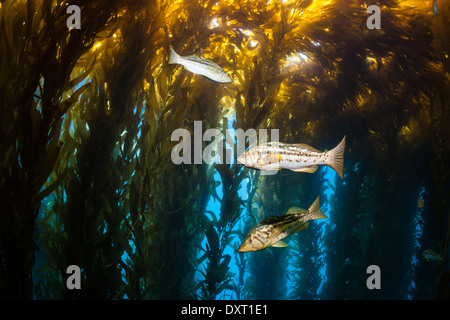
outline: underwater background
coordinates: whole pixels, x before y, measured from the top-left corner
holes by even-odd
[[[450,299],[450,239],[450,0],[427,1],[397,0],[267,0],[263,1],[135,0],[60,1],[56,0],[4,0],[0,2],[0,299],[373,299]],[[194,121],[201,121],[203,132],[212,127],[231,134],[237,129],[278,129],[280,142],[308,144],[321,151],[333,149],[346,135],[343,180],[330,168],[322,165],[314,174],[283,170],[271,176],[236,163],[236,149],[231,163],[176,164],[171,160],[173,131],[183,127],[194,137]],[[265,218],[281,215],[293,206],[307,209],[318,196],[327,219],[312,221],[308,228],[285,239],[290,246],[243,253],[236,250],[249,230]],[[233,83],[217,83],[169,62],[171,45],[181,56],[194,55],[216,62],[231,76]],[[68,267],[74,265],[81,269],[81,289],[68,289]],[[81,8],[80,29],[67,27],[69,4]],[[380,8],[380,29],[368,29],[369,4]],[[368,287],[369,266],[379,266],[381,288]],[[204,140],[201,150],[211,143]]]

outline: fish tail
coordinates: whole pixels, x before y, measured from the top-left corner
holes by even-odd
[[[328,165],[336,171],[341,178],[343,178],[344,160],[344,154],[345,148],[346,136],[344,136],[344,137],[340,143],[333,149],[327,152],[330,157],[330,159]]]
[[[320,206],[320,197],[317,197],[316,199],[310,207],[309,210],[311,213],[311,220],[320,219],[324,219],[328,217],[321,211]]]
[[[170,50],[171,54],[170,52],[169,64],[174,64],[178,63],[178,56],[180,56],[176,53],[172,47],[173,46],[170,46]]]

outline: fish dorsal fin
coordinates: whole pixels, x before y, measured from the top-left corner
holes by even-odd
[[[306,210],[301,208],[296,207],[292,207],[283,215],[295,214],[299,213],[303,213],[307,211]]]
[[[305,167],[297,169],[290,169],[291,171],[298,172],[302,172],[313,173],[317,170],[318,166],[316,164],[315,166]]]
[[[279,241],[271,246],[275,247],[286,247],[289,245],[284,242],[280,240],[281,241]]]
[[[184,56],[182,57],[183,59],[192,61],[196,62],[200,62],[209,61],[205,59],[204,58],[193,55],[188,55],[190,56]]]
[[[193,55],[188,56],[182,57],[183,59],[197,63],[212,67],[216,67],[220,68],[220,66],[216,63],[210,60],[200,57]]]
[[[280,145],[284,145],[283,144],[277,141],[268,141],[270,142],[260,144],[260,146],[273,147],[280,147]]]
[[[294,145],[300,148],[308,149],[310,151],[319,153],[323,153],[322,151],[315,149],[315,148],[308,145],[307,144],[299,143],[300,144],[296,144]]]
[[[302,225],[299,229],[294,232],[295,233],[299,232],[306,229],[307,227],[308,229],[309,223],[310,222],[306,222],[306,223]]]

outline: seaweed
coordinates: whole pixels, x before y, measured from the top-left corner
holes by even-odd
[[[408,1],[377,1],[382,13],[381,30],[366,29],[366,2],[358,0],[346,1],[275,0],[265,1],[162,1],[158,0],[70,2],[82,11],[81,29],[66,28],[68,1],[26,0],[0,2],[0,199],[3,206],[0,216],[0,298],[26,299],[360,299],[448,299],[450,131],[449,90],[448,6],[442,4],[436,17],[427,4]],[[306,143],[320,150],[330,149],[346,135],[344,179],[330,180],[323,169],[311,174],[283,171],[267,177],[235,163],[174,164],[170,156],[176,143],[170,136],[181,127],[192,134],[195,120],[205,128],[234,129],[279,129],[280,142]],[[237,245],[252,226],[268,216],[279,215],[292,206],[307,207],[318,195],[329,218],[291,237],[289,248],[272,248],[256,253],[236,253]],[[170,45],[181,55],[197,55],[218,63],[233,79],[232,84],[220,85],[167,62]],[[367,290],[365,269],[374,263],[382,269],[382,290]],[[68,265],[81,267],[83,290],[67,290],[66,283]],[[424,247],[442,253],[443,260],[427,261],[420,258]],[[239,191],[245,181],[247,198],[241,198]],[[206,208],[213,199],[220,203],[212,211]]]

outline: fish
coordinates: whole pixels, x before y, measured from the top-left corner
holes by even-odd
[[[171,55],[170,53],[169,64],[178,64],[183,66],[187,70],[195,74],[201,75],[209,79],[219,83],[231,83],[232,81],[231,77],[216,63],[206,59],[192,55],[188,56],[182,56],[178,55],[172,47],[170,47]]]
[[[430,249],[426,249],[422,254],[422,258],[427,260],[428,262],[429,260],[436,261],[442,261],[443,259],[443,258],[442,254],[439,254]]]
[[[307,228],[310,220],[320,219],[324,219],[328,217],[321,211],[319,198],[318,196],[308,210],[306,210],[296,207],[292,207],[284,214],[280,216],[273,216],[262,221],[252,228],[244,239],[238,249],[239,252],[251,252],[261,250],[270,247],[284,247],[288,246],[282,239]]]
[[[319,165],[326,165],[334,169],[339,176],[343,179],[344,157],[346,135],[336,147],[331,150],[326,152],[322,152],[306,144],[288,144],[276,142],[271,142],[250,148],[248,151],[243,153],[237,158],[237,162],[247,167],[262,170],[275,170],[288,169],[295,172],[303,172],[314,173],[317,169]]]

